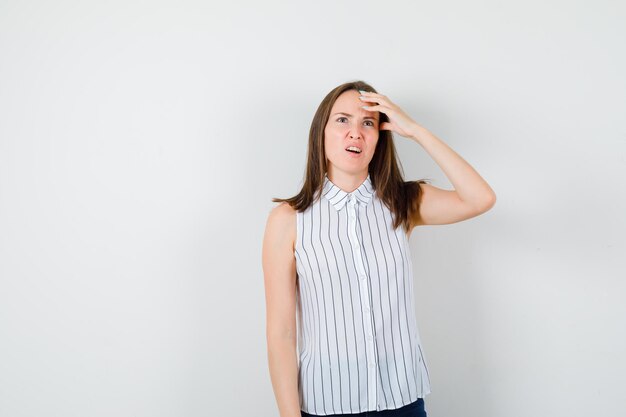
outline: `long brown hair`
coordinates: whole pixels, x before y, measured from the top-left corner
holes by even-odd
[[[398,160],[391,130],[380,130],[377,145],[372,159],[368,167],[371,182],[376,194],[385,204],[393,214],[393,227],[396,228],[402,225],[407,233],[411,230],[411,220],[419,209],[418,201],[421,191],[419,184],[429,182],[423,179],[416,181],[404,181],[401,165]],[[327,168],[324,141],[324,132],[332,107],[339,96],[343,93],[350,90],[361,90],[377,93],[375,89],[364,81],[352,81],[338,86],[329,92],[320,104],[313,118],[310,128],[308,146],[308,155],[303,187],[297,195],[287,199],[273,198],[272,202],[286,202],[298,211],[304,211],[316,200],[321,197]],[[386,114],[379,112],[379,126],[389,120]]]

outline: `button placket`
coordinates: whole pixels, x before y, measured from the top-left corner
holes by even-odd
[[[348,194],[347,201],[349,230],[355,257],[355,262],[357,269],[359,281],[359,289],[362,295],[360,299],[365,300],[363,309],[366,338],[366,343],[368,344],[370,355],[367,359],[368,366],[367,371],[368,375],[370,392],[369,394],[370,402],[369,407],[373,409],[377,409],[377,400],[376,396],[377,392],[376,361],[375,347],[373,339],[373,334],[371,314],[371,309],[368,284],[366,278],[367,278],[360,246],[356,232],[356,219],[357,215],[356,206],[356,199],[352,194]]]

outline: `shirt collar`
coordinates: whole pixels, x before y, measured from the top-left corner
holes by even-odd
[[[360,204],[367,205],[371,199],[374,192],[369,173],[368,175],[362,184],[357,189],[350,193],[346,192],[330,181],[327,175],[325,175],[323,190],[323,196],[328,199],[337,211],[341,210],[345,205],[348,200],[349,195],[353,195],[354,197]]]

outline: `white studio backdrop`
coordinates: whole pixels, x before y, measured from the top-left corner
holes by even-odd
[[[154,1],[4,1],[0,2],[0,417],[278,416],[267,365],[261,243],[272,197],[292,197],[302,185],[309,125],[320,100],[335,86],[354,79],[365,79],[466,159],[496,191],[498,201],[491,211],[462,223],[417,228],[411,238],[418,320],[432,381],[432,393],[425,398],[429,417],[623,416],[626,377],[626,273],[625,254],[626,104],[626,7],[623,2],[519,1],[260,2]],[[435,186],[451,188],[441,170],[417,144],[397,135],[395,140],[406,179],[432,178]]]

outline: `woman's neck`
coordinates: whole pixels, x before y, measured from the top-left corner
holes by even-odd
[[[334,171],[330,170],[326,174],[330,181],[344,191],[350,193],[357,189],[366,179],[368,175],[368,171],[364,171],[356,174],[343,172],[344,171]]]

